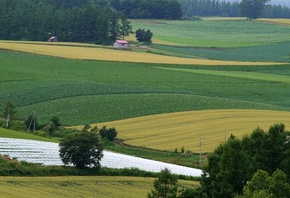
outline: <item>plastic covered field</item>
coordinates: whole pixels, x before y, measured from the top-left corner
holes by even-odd
[[[20,161],[25,161],[33,163],[40,163],[44,165],[63,165],[63,164],[59,156],[59,145],[56,143],[46,142],[31,140],[18,139],[8,138],[0,138],[0,155],[7,155],[12,158],[16,158]],[[104,167],[115,168],[139,168],[137,169],[153,172],[159,172],[163,169],[168,168],[172,173],[177,174],[191,176],[201,176],[202,172],[201,170],[177,165],[160,162],[131,156],[104,151],[104,156],[101,161],[101,165]]]

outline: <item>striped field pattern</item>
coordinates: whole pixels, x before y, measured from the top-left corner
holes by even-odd
[[[209,60],[189,58],[185,58],[173,57],[155,54],[140,52],[127,51],[121,50],[116,50],[107,48],[81,47],[76,46],[74,47],[70,46],[50,45],[43,43],[43,45],[38,42],[34,44],[32,43],[4,42],[6,41],[0,43],[0,49],[12,50],[31,53],[53,56],[65,58],[76,59],[95,60],[116,61],[131,62],[154,63],[176,64],[199,65],[257,65],[275,65],[275,63],[265,62],[245,62],[231,61]]]
[[[203,153],[212,152],[219,144],[223,142],[232,134],[240,138],[244,135],[252,133],[252,131],[258,127],[267,132],[270,126],[277,123],[284,123],[287,127],[290,123],[290,112],[257,110],[205,110],[203,111],[193,111],[174,113],[162,114],[135,118],[103,123],[99,123],[98,126],[116,127],[118,134],[118,138],[122,139],[127,144],[140,147],[144,147],[161,150],[167,150],[172,151],[176,148],[180,149],[182,146],[186,150],[190,150],[197,154],[200,150],[200,141],[202,138],[202,145],[201,149]]]

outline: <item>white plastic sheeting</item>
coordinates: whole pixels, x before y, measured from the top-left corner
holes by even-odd
[[[57,143],[29,140],[9,138],[0,138],[0,155],[9,155],[10,158],[16,158],[20,161],[24,160],[25,161],[35,163],[40,163],[46,165],[63,165],[63,164],[59,156],[59,146]],[[160,162],[122,154],[119,154],[107,151],[104,151],[104,156],[101,161],[101,166],[105,167],[114,168],[137,168],[141,170],[149,171],[154,172],[159,172],[163,169],[168,168],[172,173],[177,174],[191,176],[201,176],[202,171],[198,169],[181,166],[167,163]]]

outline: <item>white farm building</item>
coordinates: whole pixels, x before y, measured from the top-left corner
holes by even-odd
[[[128,41],[124,40],[116,40],[114,43],[114,48],[126,48],[124,49],[128,48]]]

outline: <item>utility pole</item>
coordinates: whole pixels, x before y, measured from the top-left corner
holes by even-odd
[[[36,124],[36,119],[35,112],[34,110],[30,121],[30,122],[29,126],[27,130],[29,132],[31,127],[33,126],[33,132],[35,132]]]
[[[36,123],[34,122],[36,122],[35,111],[33,113],[33,132],[35,132],[35,127]]]
[[[200,167],[202,163],[201,157],[201,154],[202,142],[203,141],[201,137],[200,140],[200,150],[199,159],[199,163]]]
[[[9,126],[10,114],[8,112],[6,123],[6,128],[10,127]]]

